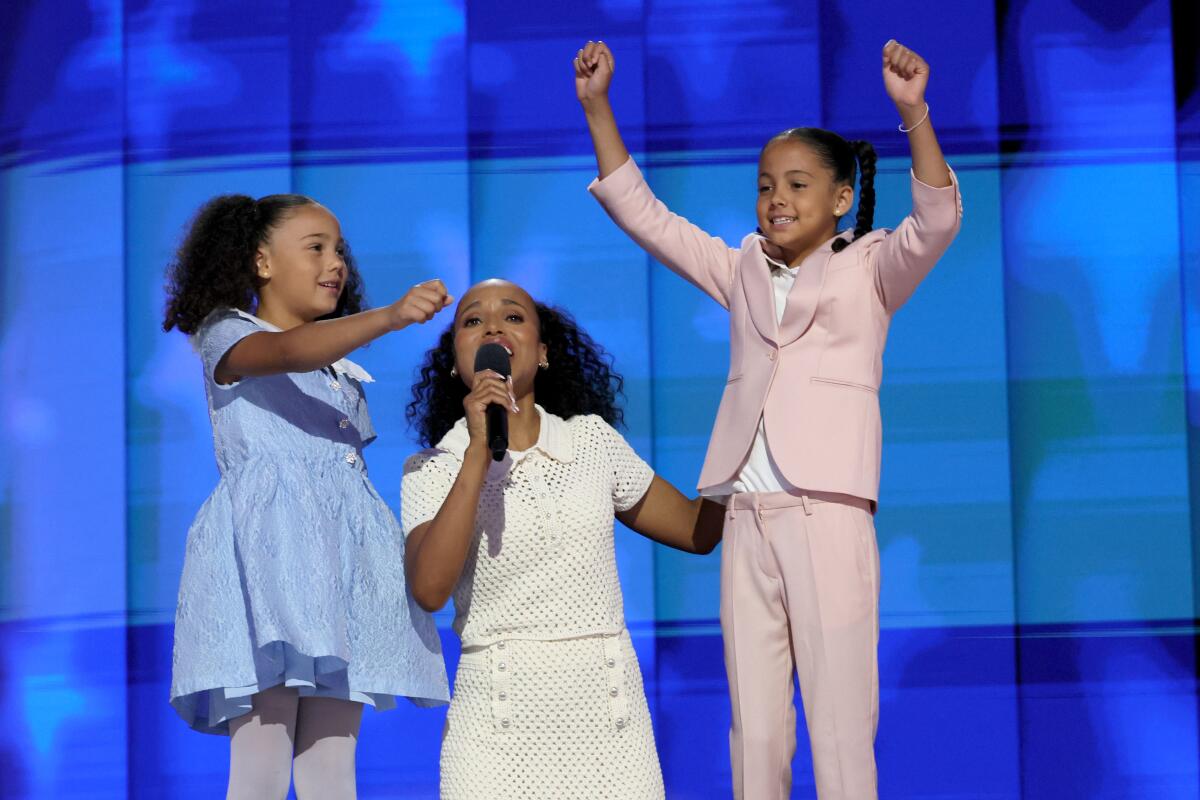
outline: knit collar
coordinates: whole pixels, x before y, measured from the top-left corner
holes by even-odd
[[[537,450],[560,462],[569,462],[573,460],[574,454],[573,440],[570,429],[565,420],[545,410],[539,405],[534,404],[540,420],[540,428],[537,442],[528,451],[508,451],[503,462],[519,463],[530,453]],[[436,449],[451,453],[461,461],[469,443],[469,436],[465,417],[458,420],[454,426],[436,445]]]

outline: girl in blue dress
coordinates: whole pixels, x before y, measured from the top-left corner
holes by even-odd
[[[446,702],[448,690],[438,636],[431,618],[412,601],[404,580],[404,540],[395,518],[368,479],[362,449],[375,438],[361,387],[371,376],[344,356],[380,336],[430,319],[453,301],[439,279],[419,284],[389,306],[362,312],[362,282],[347,250],[337,219],[320,204],[300,195],[217,196],[201,208],[169,271],[164,329],[188,333],[202,362],[220,480],[189,530],[176,617],[171,704],[195,730],[232,736],[228,798],[286,798],[293,771],[298,797],[353,797],[355,748],[363,703],[388,710],[400,695],[422,705]]]

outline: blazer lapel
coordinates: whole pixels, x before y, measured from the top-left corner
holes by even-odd
[[[794,283],[788,295],[785,311],[779,327],[779,339],[776,343],[781,346],[785,345],[801,337],[809,328],[813,320],[830,262],[834,254],[831,239],[802,263]],[[843,232],[834,239],[844,237],[847,232]]]
[[[762,336],[775,344],[779,344],[779,329],[776,318],[774,287],[771,280],[769,266],[756,240],[753,254],[749,256],[749,262],[740,272],[743,288],[750,317],[755,327]]]
[[[788,294],[787,303],[780,327],[780,339],[777,343],[782,346],[800,337],[808,328],[814,317],[831,253],[818,253],[798,270],[796,279]]]

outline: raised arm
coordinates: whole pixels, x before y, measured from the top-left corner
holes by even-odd
[[[306,372],[326,367],[360,347],[389,332],[397,331],[414,323],[424,323],[453,301],[441,280],[435,279],[414,286],[399,300],[387,306],[336,319],[312,322],[281,332],[258,332],[241,339],[217,363],[213,376],[218,383],[227,384],[249,377],[291,372]]]
[[[701,554],[711,553],[721,539],[724,520],[724,506],[705,498],[688,499],[669,482],[656,475],[643,498],[631,508],[616,515],[623,524],[657,542],[683,551]]]
[[[477,372],[472,390],[463,401],[467,419],[469,441],[458,476],[433,520],[415,526],[408,534],[406,542],[406,577],[414,599],[426,611],[436,611],[446,603],[459,579],[473,543],[480,493],[486,477],[491,456],[486,443],[485,409],[490,402],[508,408],[512,401],[506,380],[493,371]]]
[[[951,183],[949,169],[937,139],[925,96],[930,71],[929,66],[922,57],[894,40],[890,40],[884,47],[882,72],[886,91],[896,106],[909,140],[914,175],[921,182],[935,188],[949,187]]]
[[[945,159],[936,135],[925,94],[930,72],[929,65],[916,53],[892,40],[884,46],[882,72],[886,91],[896,106],[908,137],[912,157],[913,191],[913,209],[892,234],[886,237],[874,255],[877,287],[881,299],[889,312],[894,312],[906,301],[949,246],[959,230],[961,218],[961,202],[956,181]]]
[[[668,209],[655,197],[632,160],[619,132],[608,94],[614,71],[613,55],[603,42],[588,42],[573,61],[577,96],[584,111],[596,154],[598,177],[589,188],[618,226],[649,254],[728,308],[730,290],[739,252]]]
[[[609,99],[608,92],[614,72],[614,60],[610,49],[602,42],[589,42],[577,54],[574,60],[576,94],[583,108],[595,150],[599,177],[601,181],[630,159],[630,155],[621,137]]]

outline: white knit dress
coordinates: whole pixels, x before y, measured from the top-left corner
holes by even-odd
[[[539,440],[531,450],[511,453],[491,466],[481,494],[474,544],[454,593],[456,629],[463,646],[441,752],[441,797],[450,799],[607,798],[626,800],[664,797],[663,783],[640,672],[625,624],[613,542],[614,512],[629,509],[644,496],[654,473],[613,428],[596,416],[577,416],[566,421],[537,407],[541,420]],[[468,440],[464,419],[433,448],[412,456],[405,465],[402,493],[402,521],[405,532],[434,517],[457,476]]]

